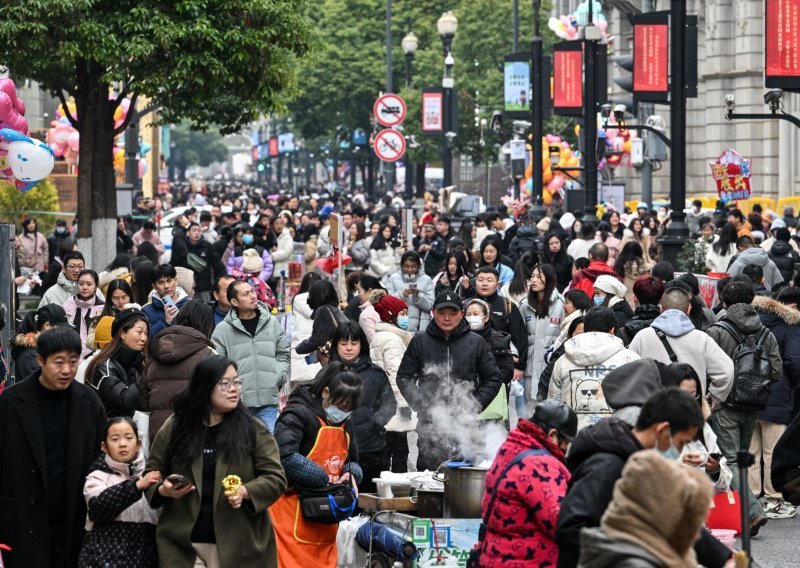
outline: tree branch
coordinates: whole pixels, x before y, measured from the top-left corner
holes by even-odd
[[[61,103],[64,110],[64,113],[70,123],[74,128],[79,129],[79,123],[77,119],[73,116],[69,109],[63,90],[59,89],[57,92],[57,95]]]
[[[161,105],[157,104],[152,104],[137,113],[135,118],[138,120],[142,118],[146,115],[152,112],[161,108]]]
[[[137,91],[132,95],[128,111],[124,120],[122,124],[117,128],[113,130],[113,135],[116,136],[124,132],[127,128],[134,117],[135,113],[135,107],[139,95]]]

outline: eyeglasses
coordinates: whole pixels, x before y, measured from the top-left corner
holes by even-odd
[[[71,265],[69,264],[65,266],[66,269],[75,271],[79,271],[84,269],[86,267],[83,265]]]
[[[243,382],[240,379],[236,379],[232,381],[227,380],[223,380],[218,383],[218,387],[224,392],[229,392],[235,389],[238,390],[242,389]]]

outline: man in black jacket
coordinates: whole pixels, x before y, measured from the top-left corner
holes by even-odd
[[[222,263],[219,256],[212,245],[203,238],[201,225],[191,222],[186,232],[185,247],[173,247],[173,255],[170,263],[176,267],[185,267],[195,272],[195,297],[209,303],[214,280],[218,276],[226,273],[225,267]]]
[[[435,470],[443,461],[457,453],[465,451],[464,444],[459,441],[476,443],[474,438],[481,436],[475,416],[493,401],[502,385],[498,366],[483,338],[471,331],[463,316],[461,300],[454,292],[442,292],[436,299],[433,308],[433,318],[426,330],[415,335],[409,344],[396,375],[397,386],[411,408],[418,413],[419,422],[417,427],[419,454],[417,470]]]
[[[654,276],[647,274],[638,277],[633,284],[633,291],[636,307],[634,315],[620,327],[618,334],[626,346],[630,344],[637,333],[643,329],[649,327],[654,320],[661,315],[660,302],[666,287],[662,280]]]
[[[676,388],[669,388],[652,395],[643,406],[635,428],[616,418],[606,419],[581,431],[575,439],[566,460],[566,464],[572,475],[566,495],[562,502],[555,534],[559,549],[558,568],[575,568],[580,556],[580,529],[600,526],[601,519],[612,498],[613,489],[629,457],[636,452],[646,449],[656,449],[669,459],[679,460],[683,445],[693,440],[698,430],[703,428],[703,418],[697,401],[688,394]],[[731,556],[731,552],[704,530],[695,546],[699,562],[706,567],[720,568]]]
[[[28,379],[12,386],[0,395],[0,523],[0,542],[11,547],[12,551],[2,551],[6,568],[24,568],[35,567],[64,568],[76,565],[84,533],[86,506],[83,494],[84,479],[98,454],[106,420],[105,411],[94,389],[73,381],[81,352],[81,339],[74,330],[58,328],[42,332],[38,339],[37,356],[41,368]]]
[[[435,226],[431,223],[426,223],[422,229],[422,236],[417,246],[417,250],[420,256],[423,260],[424,271],[429,277],[434,278],[442,268],[443,263],[447,253],[447,246],[442,238],[437,234]]]

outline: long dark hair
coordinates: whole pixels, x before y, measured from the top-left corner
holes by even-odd
[[[630,262],[635,262],[644,263],[643,250],[640,244],[635,241],[630,241],[625,244],[616,260],[614,270],[622,278],[624,278],[626,265]]]
[[[370,359],[370,345],[365,333],[357,321],[348,321],[340,323],[334,331],[331,338],[331,344],[330,361],[341,361],[338,351],[338,345],[341,340],[358,340],[360,344],[360,350],[358,360]]]
[[[330,395],[330,403],[338,405],[344,402],[350,403],[353,409],[360,406],[363,396],[363,383],[360,377],[355,373],[348,371],[345,365],[340,361],[330,361],[328,365],[321,370],[307,387],[312,397],[321,403],[324,389],[328,387]]]
[[[149,340],[149,322],[142,311],[142,317],[132,318],[127,321],[118,329],[116,334],[112,338],[92,360],[88,365],[85,374],[85,381],[89,384],[95,386],[95,373],[98,368],[109,360],[115,357],[122,346],[122,333],[130,330],[138,323],[143,321],[147,327],[148,337]],[[145,343],[143,355],[138,368],[139,374],[144,370],[149,342]]]
[[[313,283],[310,287],[307,303],[312,310],[312,320],[315,317],[318,309],[326,305],[334,307],[338,307],[339,303],[338,296],[336,290],[331,282],[327,280],[323,280]]]
[[[133,294],[133,301],[141,305],[146,304],[149,296],[153,289],[154,275],[154,264],[149,260],[144,260],[135,267],[133,274],[134,281],[132,286]]]
[[[495,268],[498,268],[501,263],[502,249],[502,240],[497,234],[490,234],[485,237],[481,243],[480,248],[480,266],[491,266]],[[484,251],[489,246],[494,247],[497,252],[496,258],[494,264],[488,264],[484,258]]]
[[[726,222],[719,231],[719,238],[712,246],[714,252],[720,255],[728,255],[730,251],[730,246],[736,243],[738,237],[736,229],[731,223]]]
[[[516,295],[526,293],[528,282],[534,268],[540,264],[540,261],[537,253],[533,251],[527,251],[521,257],[514,267],[514,275],[509,285],[509,292]]]
[[[322,277],[318,273],[314,272],[307,272],[302,278],[300,287],[297,294],[292,298],[292,308],[294,311],[294,302],[296,297],[300,294],[309,292],[311,285],[322,280]]]
[[[116,269],[121,268],[129,269],[131,258],[127,253],[121,253],[116,255],[109,265],[106,267],[106,271],[110,272]]]
[[[137,256],[143,256],[152,261],[154,265],[158,264],[160,256],[155,246],[149,241],[143,241],[137,248]]]
[[[471,272],[469,265],[462,251],[452,250],[446,254],[446,255],[442,269],[446,276],[451,287],[459,283],[461,276],[469,276]],[[452,276],[449,271],[449,263],[451,259],[455,259],[456,263],[456,270],[455,281],[451,281]]]
[[[464,221],[459,229],[457,237],[462,240],[464,244],[464,249],[471,251],[473,247],[473,240],[472,233],[474,226],[473,221]]]
[[[202,454],[204,438],[212,408],[211,403],[211,395],[227,370],[231,366],[238,370],[236,363],[221,355],[210,355],[199,362],[193,372],[189,386],[175,399],[172,434],[166,452],[171,470],[187,470],[196,459]],[[253,451],[258,424],[240,399],[237,407],[226,415],[217,427],[216,448],[222,461],[228,463],[246,459]]]
[[[377,234],[374,238],[372,243],[370,249],[378,250],[382,250],[390,245],[391,236],[390,240],[386,240],[383,235],[384,230],[389,227],[388,223],[381,223],[379,230]]]
[[[114,308],[112,302],[112,297],[114,291],[121,290],[129,297],[129,303],[134,302],[134,296],[130,285],[127,281],[120,279],[115,279],[108,284],[105,303],[101,316],[109,316],[114,317],[117,313]]]
[[[175,320],[175,324],[195,329],[208,338],[210,338],[214,328],[214,320],[212,307],[198,299],[194,299],[187,302],[180,308]]]
[[[567,258],[566,246],[562,237],[558,233],[552,232],[548,232],[544,238],[542,257],[542,262],[554,265],[563,263]],[[550,252],[549,243],[552,238],[556,238],[560,241],[561,246],[558,252],[554,254]]]
[[[556,272],[553,266],[549,264],[542,264],[534,268],[534,271],[537,267],[545,277],[545,287],[543,291],[543,296],[541,302],[538,298],[538,294],[531,289],[528,294],[528,303],[530,307],[535,313],[537,318],[542,318],[547,316],[550,308],[552,295],[557,283],[557,277]],[[529,274],[532,275],[533,269]]]

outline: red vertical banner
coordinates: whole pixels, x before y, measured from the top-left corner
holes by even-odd
[[[275,157],[279,155],[279,146],[277,137],[272,137],[269,141],[269,157]]]
[[[581,115],[583,111],[583,58],[582,43],[578,41],[567,41],[554,45],[553,64],[553,99],[554,113],[561,115]]]
[[[668,13],[654,13],[642,14],[635,17],[633,22],[634,38],[633,61],[633,92],[637,100],[657,102],[667,102],[669,93],[669,24]]]
[[[800,0],[765,0],[765,59],[765,83],[767,88],[778,88],[786,90],[800,90]]]

